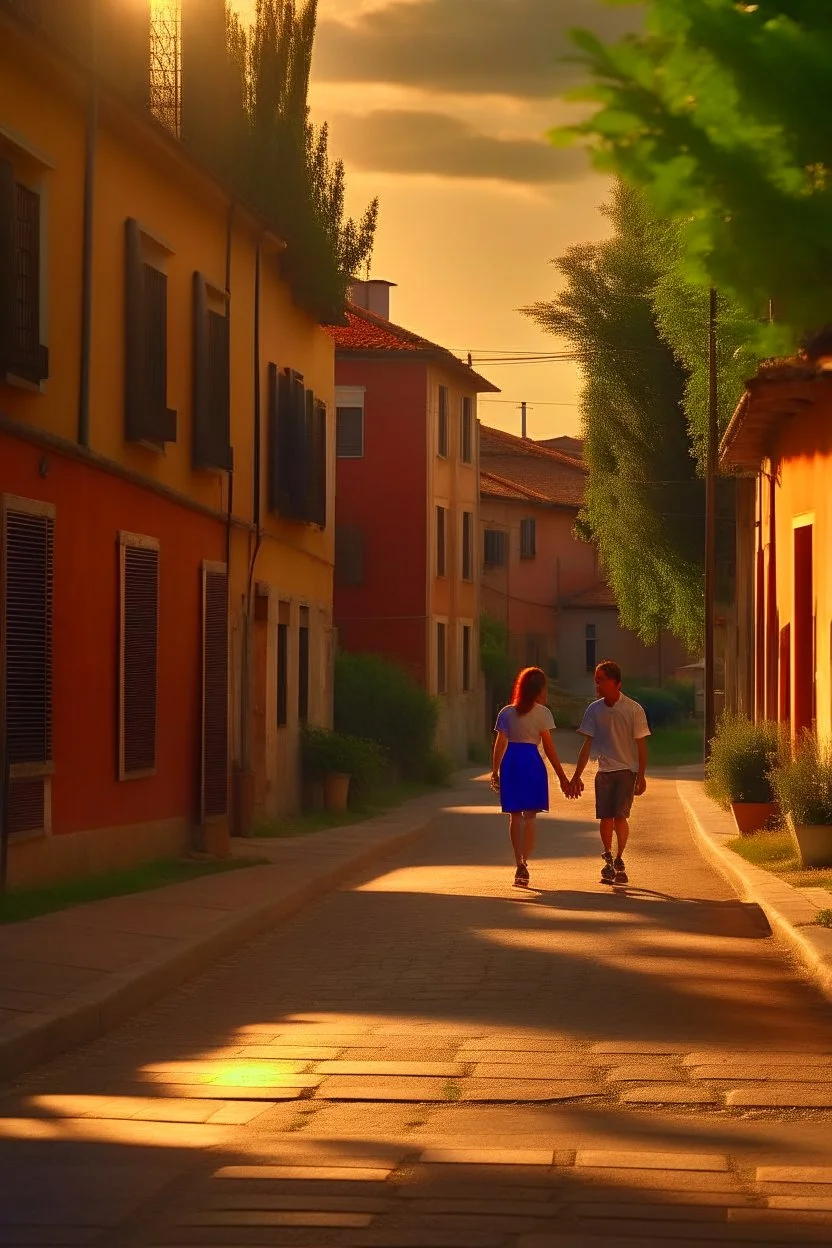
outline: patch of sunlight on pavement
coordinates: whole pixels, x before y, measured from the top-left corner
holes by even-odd
[[[456,866],[444,866],[429,865],[422,867],[401,868],[379,876],[362,884],[350,886],[349,892],[393,892],[431,894],[458,893],[476,895],[483,889],[493,886],[495,866],[472,866],[466,863]]]
[[[0,1118],[0,1139],[105,1143],[141,1146],[202,1149],[223,1143],[228,1139],[228,1128],[203,1124],[186,1124],[89,1118],[79,1119],[62,1118],[52,1121],[34,1118]]]

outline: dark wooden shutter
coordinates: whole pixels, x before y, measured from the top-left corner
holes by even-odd
[[[201,816],[202,822],[228,814],[228,580],[226,572],[206,568],[203,572],[202,752],[201,779]]]
[[[45,780],[41,777],[16,777],[9,780],[8,805],[6,820],[7,835],[11,836],[24,833],[41,832],[46,828],[46,803]]]
[[[52,747],[52,605],[54,521],[49,517],[10,509],[5,516],[5,668],[7,748],[9,765],[50,762]]]
[[[120,772],[122,777],[152,773],[156,765],[159,567],[159,549],[122,542],[121,692],[121,729]]]
[[[280,603],[281,617],[278,622],[277,633],[277,678],[276,701],[276,718],[278,726],[286,725],[288,721],[288,666],[289,652],[288,637],[289,631],[288,604]]]
[[[462,539],[462,576],[464,580],[471,580],[473,573],[473,513],[463,512]]]
[[[308,721],[309,703],[309,681],[310,637],[308,608],[300,608],[300,625],[298,631],[298,658],[299,662],[298,685],[298,718],[300,723],[304,724]]]
[[[339,407],[336,411],[336,456],[340,458],[356,458],[363,457],[364,451],[363,443],[364,439],[364,407]]]
[[[125,434],[128,441],[160,443],[176,441],[176,412],[167,408],[167,280],[164,273],[144,262],[140,227],[134,219],[127,219],[125,227]]]
[[[327,410],[324,402],[316,401],[315,406],[316,441],[316,506],[315,513],[312,517],[313,521],[323,528],[327,526],[328,480]]]
[[[230,349],[228,316],[210,310],[208,306],[207,283],[203,275],[196,272],[193,279],[193,462],[195,467],[231,470],[232,454],[230,444]]]
[[[15,182],[13,168],[9,162],[0,160],[0,371],[4,374],[10,370],[13,354],[16,318],[15,227]]]
[[[436,576],[444,576],[446,573],[446,508],[437,505],[436,510]]]

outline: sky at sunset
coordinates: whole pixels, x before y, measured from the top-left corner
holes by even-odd
[[[551,352],[563,345],[538,329],[516,309],[556,293],[558,276],[549,262],[573,243],[592,241],[604,236],[604,221],[596,211],[608,189],[579,150],[553,148],[545,139],[546,130],[576,115],[558,94],[578,81],[579,68],[560,59],[571,54],[567,30],[580,25],[610,37],[632,28],[638,10],[607,7],[598,0],[320,0],[311,96],[314,121],[330,123],[330,153],[345,160],[349,210],[358,214],[373,195],[380,197],[380,217],[371,275],[397,283],[391,294],[391,319],[458,352],[489,356],[498,351]],[[478,366],[503,392],[480,400],[482,421],[520,433],[519,401],[529,402],[528,434],[540,438],[578,432],[579,373],[573,363]],[[255,0],[234,0],[243,17],[251,16]]]

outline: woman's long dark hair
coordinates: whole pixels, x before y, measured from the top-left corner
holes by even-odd
[[[521,671],[516,680],[512,696],[512,704],[516,709],[518,715],[526,715],[533,707],[537,698],[546,685],[547,679],[546,673],[540,667],[529,667]]]

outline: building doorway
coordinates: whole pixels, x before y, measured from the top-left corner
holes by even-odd
[[[793,656],[792,673],[792,736],[796,737],[805,729],[811,728],[815,717],[814,701],[815,635],[813,568],[813,524],[798,524],[794,531],[794,589],[792,647]]]

